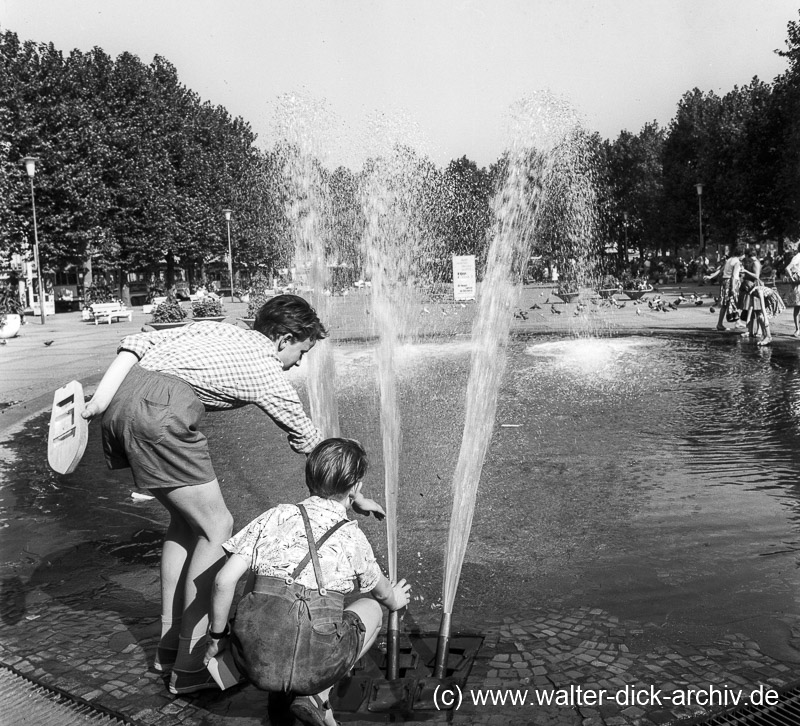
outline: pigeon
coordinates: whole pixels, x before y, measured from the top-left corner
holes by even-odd
[[[699,299],[694,301],[695,306],[701,306],[703,305],[703,301]]]
[[[541,309],[541,306],[535,303],[528,309],[534,310],[539,309]]]
[[[53,340],[46,340],[48,341],[44,341],[44,345],[46,346],[50,346],[55,341]]]
[[[561,314],[562,311],[555,308],[555,306],[551,305],[551,313],[556,314]]]
[[[641,311],[638,307],[636,310],[636,314],[639,315],[641,315]]]
[[[715,313],[716,311],[716,310],[712,305],[709,309],[710,314],[711,313]]]

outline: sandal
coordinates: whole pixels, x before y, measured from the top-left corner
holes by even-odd
[[[177,655],[177,648],[170,648],[158,646],[157,651],[152,666],[152,670],[158,673],[167,674],[172,671]]]
[[[176,695],[180,695],[194,693],[199,691],[213,689],[220,690],[220,686],[216,682],[208,670],[205,667],[196,671],[186,671],[174,669],[172,671],[168,688],[169,692]]]
[[[299,696],[295,698],[290,707],[290,712],[299,722],[308,726],[327,726],[325,719],[326,712],[330,709],[330,705],[328,701],[324,701],[317,695]]]

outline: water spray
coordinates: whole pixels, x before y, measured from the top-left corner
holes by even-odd
[[[536,235],[556,219],[564,219],[564,193],[572,190],[559,188],[558,182],[571,177],[563,171],[584,148],[574,123],[574,117],[546,98],[521,102],[517,113],[514,140],[506,158],[507,168],[504,182],[492,199],[493,222],[492,236],[478,298],[478,309],[473,325],[471,366],[466,392],[464,431],[458,460],[452,481],[453,501],[447,544],[443,588],[443,612],[439,630],[433,677],[441,679],[447,674],[453,607],[472,523],[481,472],[493,431],[499,391],[507,359],[506,352],[512,319],[519,297],[521,279]],[[570,241],[581,236],[586,229],[562,228],[563,238]]]

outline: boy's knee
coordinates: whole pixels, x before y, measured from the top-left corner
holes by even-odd
[[[220,515],[217,523],[218,527],[217,533],[221,536],[224,541],[231,537],[233,531],[234,517],[226,508],[224,514]]]
[[[347,609],[351,610],[357,613],[366,627],[368,628],[376,623],[379,627],[382,622],[383,612],[381,605],[372,597],[364,597],[357,600],[350,604]]]
[[[198,535],[207,539],[211,542],[217,543],[221,543],[230,538],[233,530],[233,516],[226,507],[224,510],[218,511],[204,522],[200,523]]]

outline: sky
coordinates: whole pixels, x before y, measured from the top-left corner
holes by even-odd
[[[0,28],[13,31],[23,40],[50,42],[66,53],[75,48],[86,52],[97,45],[114,58],[126,50],[148,63],[158,54],[176,66],[181,81],[206,101],[226,107],[232,115],[244,117],[267,148],[275,141],[283,98],[293,95],[327,121],[324,137],[333,163],[357,163],[358,150],[366,148],[376,118],[402,131],[439,165],[464,155],[486,167],[499,157],[506,145],[509,109],[532,93],[552,93],[576,111],[586,128],[612,140],[624,129],[636,134],[647,122],[670,123],[682,94],[696,87],[722,95],[757,76],[768,83],[786,69],[786,62],[773,51],[785,48],[787,22],[800,20],[797,0],[373,0],[0,0]]]

